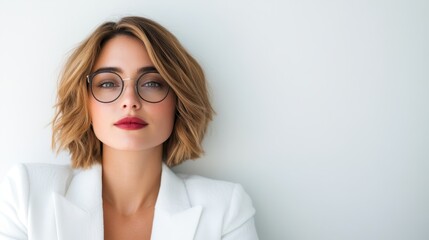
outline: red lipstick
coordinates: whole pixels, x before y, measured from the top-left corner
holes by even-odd
[[[139,118],[135,117],[128,117],[124,118],[115,123],[114,125],[122,129],[127,130],[137,130],[143,128],[148,125],[146,122]]]

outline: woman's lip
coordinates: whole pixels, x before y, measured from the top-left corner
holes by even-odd
[[[122,129],[130,130],[134,130],[143,128],[148,125],[146,122],[139,118],[135,117],[126,117],[116,122],[114,125]]]

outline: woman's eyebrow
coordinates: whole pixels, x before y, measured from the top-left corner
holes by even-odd
[[[94,72],[98,72],[111,71],[119,73],[123,73],[123,70],[121,68],[117,67],[101,67],[94,71]],[[145,72],[151,72],[155,71],[157,72],[156,68],[153,66],[145,66],[147,67],[142,67],[137,70],[137,73],[140,74],[144,73]]]
[[[141,74],[145,72],[154,72],[152,71],[158,72],[156,68],[153,66],[146,66],[148,67],[143,67],[138,70],[137,73]]]
[[[122,73],[122,70],[120,68],[114,67],[102,67],[97,69],[93,72],[99,72],[110,71]]]

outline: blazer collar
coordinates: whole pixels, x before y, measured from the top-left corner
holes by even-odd
[[[54,202],[54,209],[58,239],[62,240],[87,239],[104,239],[102,197],[102,166],[98,164],[87,170],[77,170],[70,178],[68,188],[63,192],[54,192],[53,196]],[[174,174],[170,168],[163,163],[160,188],[155,208],[152,231],[152,240],[165,240],[169,239],[182,240],[193,240],[199,221],[202,210],[202,206],[191,206],[184,181]]]
[[[168,166],[163,163],[162,169],[161,184],[156,204],[151,239],[156,240],[172,239],[183,240],[190,240],[194,239],[195,232],[197,228],[202,210],[202,206],[191,206],[186,187],[184,181],[174,174]]]

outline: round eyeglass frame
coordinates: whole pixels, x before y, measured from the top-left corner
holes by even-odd
[[[86,76],[88,86],[90,89],[92,95],[98,102],[105,103],[111,103],[115,101],[122,95],[124,88],[125,84],[124,81],[120,75],[114,71],[106,70],[100,70],[102,71],[97,71],[90,74]],[[119,77],[122,83],[121,87],[121,91],[117,97],[110,101],[102,101],[96,97],[93,91],[92,84],[93,77],[101,73],[110,73],[114,74]],[[143,98],[138,90],[138,84],[140,80],[145,74],[152,73],[159,73],[157,70],[153,69],[146,71],[139,75],[136,82],[134,86],[134,89],[138,96],[143,100],[149,103],[157,103],[161,102],[166,99],[170,91],[170,87],[167,83],[167,91],[165,95],[161,100],[157,101],[150,101]]]

